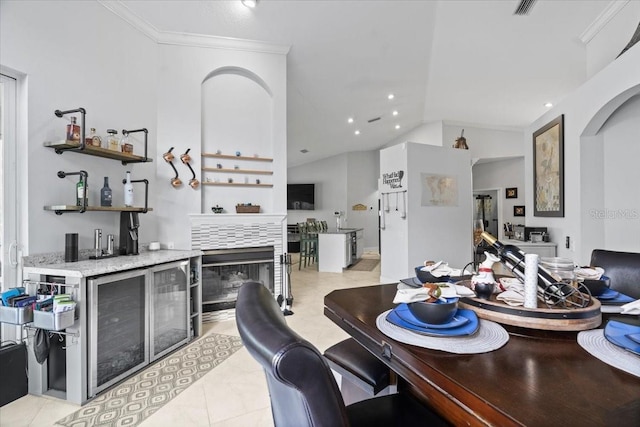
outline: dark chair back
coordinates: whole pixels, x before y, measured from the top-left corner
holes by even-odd
[[[622,252],[598,249],[592,251],[590,266],[602,267],[605,271],[604,275],[610,278],[610,287],[624,294],[636,299],[640,299],[640,253]]]
[[[272,412],[275,425],[296,427],[313,426],[326,426],[330,427],[349,426],[346,409],[336,382],[330,369],[323,357],[315,347],[298,335],[286,324],[284,316],[274,298],[266,287],[256,282],[247,282],[240,288],[236,304],[236,321],[243,343],[249,352],[264,368],[270,394]]]

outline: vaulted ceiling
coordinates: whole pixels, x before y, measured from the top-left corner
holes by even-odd
[[[324,0],[261,0],[253,10],[245,7],[238,1],[181,1],[127,0],[122,2],[132,12],[160,31],[184,32],[262,41],[292,46],[287,58],[287,89],[288,165],[294,166],[345,152],[376,149],[425,122],[439,121],[487,127],[522,129],[544,113],[546,102],[557,102],[587,79],[586,47],[580,37],[610,4],[611,0],[539,0],[524,17],[513,14],[520,0],[472,1],[366,0],[346,1]],[[351,116],[355,123],[346,123]]]

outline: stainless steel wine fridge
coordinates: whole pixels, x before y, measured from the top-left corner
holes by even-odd
[[[145,366],[150,362],[172,351],[188,341],[190,337],[189,322],[189,290],[188,260],[158,265],[152,268],[135,270],[88,279],[88,299],[91,303],[88,311],[89,334],[88,384],[89,398]]]

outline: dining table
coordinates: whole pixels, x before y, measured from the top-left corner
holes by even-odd
[[[397,290],[397,283],[334,290],[324,297],[324,314],[388,366],[397,375],[399,391],[413,394],[455,426],[640,426],[640,378],[611,366],[588,353],[577,342],[577,331],[542,330],[500,324],[508,334],[508,341],[498,349],[478,354],[457,354],[399,342],[381,332],[375,323],[381,313],[394,308],[393,300]],[[603,313],[603,325],[613,316],[638,324],[639,317]]]

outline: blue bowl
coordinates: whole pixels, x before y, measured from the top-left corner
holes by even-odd
[[[446,282],[449,280],[450,276],[435,277],[429,272],[422,270],[423,266],[419,266],[415,268],[416,279],[417,278],[423,283],[431,283]]]
[[[431,303],[422,301],[418,302],[408,303],[407,305],[411,313],[419,320],[425,323],[432,324],[443,324],[451,322],[457,311],[458,307],[458,298],[446,298],[446,302],[439,300]]]
[[[601,278],[597,280],[591,279],[584,279],[582,283],[590,292],[592,296],[599,296],[603,294],[609,288],[610,284],[610,279],[606,276],[601,276]]]

